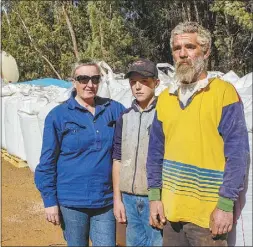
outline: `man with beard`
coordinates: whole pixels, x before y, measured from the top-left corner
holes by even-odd
[[[249,152],[248,137],[242,103],[234,87],[230,84],[218,78],[208,78],[206,69],[211,46],[211,33],[195,22],[184,22],[175,27],[172,32],[170,42],[176,70],[174,84],[160,94],[157,103],[155,116],[151,127],[147,163],[147,171],[150,206],[150,224],[164,229],[163,241],[164,246],[227,246],[227,233],[232,230],[233,218],[233,207],[243,186],[246,171]]]

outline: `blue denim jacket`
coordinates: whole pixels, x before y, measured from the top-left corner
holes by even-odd
[[[101,208],[110,205],[113,201],[112,178],[112,160],[111,156],[115,122],[125,107],[119,103],[110,99],[96,97],[95,102],[95,114],[94,116],[82,106],[74,99],[76,93],[74,92],[69,100],[53,109],[46,117],[43,138],[43,142],[40,162],[36,168],[35,173],[35,182],[38,189],[41,193],[45,208],[59,204],[65,206],[83,208]]]

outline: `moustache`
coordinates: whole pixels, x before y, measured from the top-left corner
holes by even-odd
[[[191,60],[187,59],[188,60],[182,60],[176,63],[176,66],[179,67],[182,65],[187,65],[192,66],[193,65]]]

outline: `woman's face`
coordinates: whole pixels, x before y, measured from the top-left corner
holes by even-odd
[[[84,65],[86,66],[82,66],[75,71],[74,82],[74,86],[76,90],[77,94],[78,97],[83,100],[91,99],[95,97],[97,93],[99,84],[98,81],[99,76],[100,78],[100,73],[97,67],[93,65]],[[94,77],[90,80],[89,77]]]

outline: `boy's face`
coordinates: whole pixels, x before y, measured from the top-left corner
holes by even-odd
[[[155,89],[159,84],[159,80],[155,78],[149,77],[145,77],[138,73],[134,72],[132,72],[129,78],[129,80],[132,92],[136,99],[137,99],[138,103],[146,103],[148,104],[150,100],[154,97],[155,93]]]

